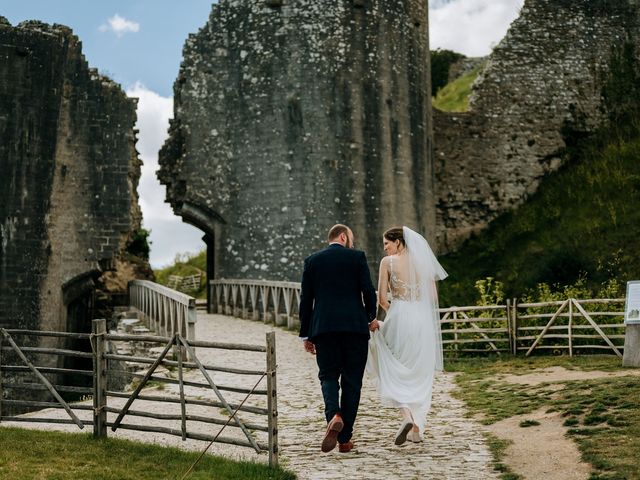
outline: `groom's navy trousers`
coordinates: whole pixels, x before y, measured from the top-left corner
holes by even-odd
[[[351,437],[359,404],[362,381],[367,358],[369,333],[368,324],[375,318],[377,300],[364,252],[349,249],[337,244],[333,244],[306,258],[301,287],[300,316],[301,324],[300,337],[307,338],[315,345],[320,379],[325,405],[325,415],[328,422],[337,412],[343,416],[344,428],[337,438],[340,443],[346,443]]]
[[[338,436],[338,442],[345,443],[351,438],[360,400],[360,396],[363,376],[367,360],[369,336],[355,333],[341,333],[337,334],[327,333],[315,338],[317,362],[319,369],[319,377],[325,404],[325,416],[328,423],[336,413],[340,413],[343,419],[344,427]],[[338,394],[342,390],[341,396]]]

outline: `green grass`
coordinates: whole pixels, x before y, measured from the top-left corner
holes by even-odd
[[[620,360],[617,356],[607,355],[582,356],[570,357],[566,356],[516,357],[505,355],[501,357],[484,357],[469,359],[446,359],[445,367],[447,371],[459,372],[468,375],[469,379],[481,379],[488,375],[509,374],[523,375],[530,373],[534,369],[543,369],[551,367],[560,366],[570,370],[577,370],[588,371],[592,370],[615,371],[620,369]]]
[[[481,361],[477,359],[449,362],[446,370],[459,372],[456,380],[460,388],[457,395],[465,401],[472,414],[483,414],[483,423],[489,424],[516,415],[527,414],[542,408],[549,412],[556,412],[566,418],[563,423],[567,428],[567,433],[577,444],[584,460],[592,465],[595,471],[591,479],[615,479],[640,480],[640,380],[636,377],[616,377],[563,382],[563,389],[550,389],[550,384],[542,383],[534,386],[511,384],[500,380],[495,376],[503,374],[523,374],[554,365],[560,365],[566,368],[586,370],[621,370],[620,361],[617,357],[598,356],[571,358],[536,357],[531,359],[513,358]]]
[[[477,280],[492,277],[503,283],[506,297],[522,297],[542,282],[559,291],[583,277],[589,290],[595,295],[608,280],[615,279],[622,284],[640,276],[640,208],[640,136],[633,139],[614,141],[601,145],[594,143],[571,155],[560,170],[544,179],[537,192],[521,207],[494,220],[486,231],[466,242],[459,250],[440,259],[450,277],[440,285],[441,305],[466,305],[475,303],[479,297],[473,286]]]
[[[437,95],[433,100],[433,107],[446,112],[464,112],[469,110],[469,97],[471,94],[471,87],[478,75],[482,67],[478,67],[451,82],[439,90]]]
[[[540,424],[541,423],[535,420],[534,420],[526,419],[528,420],[521,421],[519,424],[520,427],[525,428],[533,426],[539,426]]]
[[[493,466],[495,470],[501,474],[500,476],[501,480],[521,480],[522,476],[513,473],[507,465],[502,462],[507,448],[512,442],[502,439],[487,433],[485,436],[489,448],[493,455],[494,459]]]
[[[34,431],[14,428],[0,428],[0,478],[27,480],[85,480],[152,480],[181,478],[198,456],[198,453],[187,452],[177,449],[114,439],[95,440],[88,434]],[[253,479],[269,479],[288,480],[296,478],[294,474],[280,469],[270,470],[267,466],[251,462],[237,462],[206,454],[188,478],[192,480]]]

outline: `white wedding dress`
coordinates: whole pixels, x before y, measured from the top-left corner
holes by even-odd
[[[376,385],[381,402],[384,406],[409,409],[421,435],[424,431],[427,414],[431,406],[432,390],[435,370],[442,370],[442,348],[437,293],[434,281],[444,279],[447,275],[438,262],[425,239],[405,226],[403,230],[406,248],[401,254],[385,257],[381,265],[379,291],[391,290],[391,304],[379,330],[372,333],[367,364],[367,370]]]

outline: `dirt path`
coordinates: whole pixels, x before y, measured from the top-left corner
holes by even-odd
[[[503,462],[515,473],[519,474],[525,479],[536,480],[540,479],[551,480],[585,480],[589,478],[592,469],[589,464],[582,462],[579,451],[575,442],[565,436],[567,429],[562,425],[564,419],[557,413],[545,413],[546,408],[528,414],[511,417],[488,426],[492,434],[499,438],[514,442],[506,450]],[[541,424],[524,428],[519,423],[524,420],[536,420]]]
[[[545,413],[546,408],[528,414],[511,417],[488,426],[492,434],[499,438],[513,442],[506,450],[503,462],[509,466],[511,470],[526,479],[536,480],[543,478],[547,480],[587,480],[591,473],[590,465],[582,461],[576,443],[566,436],[567,428],[563,426],[564,418],[557,413]],[[617,371],[592,371],[570,370],[560,366],[554,366],[522,375],[502,375],[495,377],[496,381],[527,386],[534,386],[549,382],[550,390],[561,390],[565,382],[629,376],[640,376],[640,370],[632,369]],[[540,425],[523,428],[519,423],[524,420],[537,420]]]
[[[497,380],[510,383],[534,386],[543,383],[549,383],[587,380],[605,378],[611,378],[625,376],[640,376],[640,369],[628,369],[620,371],[600,371],[596,370],[590,371],[574,370],[570,370],[560,366],[551,367],[534,371],[528,374],[520,375],[504,375],[497,377]]]

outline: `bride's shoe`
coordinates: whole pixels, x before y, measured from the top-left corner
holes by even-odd
[[[412,431],[414,425],[411,420],[405,419],[401,425],[396,435],[394,444],[400,446],[406,442],[408,433]]]
[[[414,443],[420,443],[424,440],[423,439],[419,432],[413,431],[413,430],[408,433],[406,439]]]

